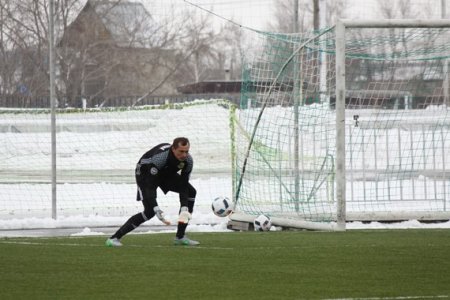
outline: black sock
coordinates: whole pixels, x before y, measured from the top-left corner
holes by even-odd
[[[142,215],[142,213],[139,213],[131,217],[119,228],[115,234],[110,237],[120,239],[125,235],[136,228],[145,221]]]
[[[177,230],[176,237],[180,239],[184,237],[186,229],[188,225],[187,223],[183,223],[179,222],[178,225]]]

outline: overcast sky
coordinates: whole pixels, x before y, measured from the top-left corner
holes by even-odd
[[[205,9],[210,10],[224,18],[233,20],[241,25],[261,30],[266,30],[267,20],[273,17],[273,11],[275,10],[276,0],[190,0],[184,3],[193,3]],[[343,13],[345,18],[360,19],[380,18],[380,3],[384,3],[388,5],[393,5],[397,12],[400,10],[396,7],[402,2],[398,0],[345,0],[345,12]],[[411,11],[418,16],[416,18],[441,18],[442,0],[408,0],[412,7]],[[447,5],[446,10],[449,11],[450,1],[446,0]],[[332,1],[336,0],[323,0],[323,2]],[[298,0],[303,3],[306,0]]]

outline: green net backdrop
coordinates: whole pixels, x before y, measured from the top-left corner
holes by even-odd
[[[450,151],[449,132],[450,128],[448,90],[448,59],[450,55],[450,28],[353,28],[346,31],[345,74],[345,161],[346,187],[345,202],[348,220],[404,219],[414,215],[429,218],[439,218],[439,214],[447,212],[450,205]],[[301,35],[287,35],[252,32],[244,64],[242,97],[237,130],[237,163],[236,198],[238,210],[250,215],[265,214],[279,218],[329,222],[336,219],[336,172],[335,168],[336,150],[336,37],[334,27],[320,32]]]

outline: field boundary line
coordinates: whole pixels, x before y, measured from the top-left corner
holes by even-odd
[[[102,244],[91,244],[69,243],[45,243],[39,242],[17,241],[0,241],[0,244],[10,244],[27,245],[50,246],[60,246],[81,247],[85,246],[90,247],[98,247],[109,248]],[[123,248],[133,247],[134,248],[174,248],[181,249],[179,248],[186,249],[203,249],[210,250],[208,249],[217,250],[235,250],[235,248],[229,247],[219,247],[197,246],[191,247],[187,246],[165,245],[142,245],[128,244],[123,246]]]
[[[400,300],[421,299],[437,299],[450,298],[450,296],[448,295],[437,295],[433,296],[429,295],[431,296],[407,296],[387,297],[374,297],[354,298],[333,298],[321,299],[324,300]]]

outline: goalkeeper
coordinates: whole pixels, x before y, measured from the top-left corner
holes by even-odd
[[[163,211],[159,207],[157,201],[157,188],[159,187],[165,194],[169,191],[175,192],[179,194],[180,204],[179,216],[176,237],[174,241],[175,245],[182,245],[195,246],[200,242],[192,240],[185,236],[185,232],[193,210],[196,193],[196,189],[189,183],[189,177],[193,167],[193,158],[189,153],[190,145],[189,140],[184,137],[178,137],[174,139],[172,144],[166,143],[159,144],[148,151],[142,156],[136,166],[135,173],[137,188],[137,200],[142,202],[145,210],[132,216],[106,241],[106,245],[110,247],[115,247],[122,246],[120,239],[128,233],[155,216],[167,226],[171,223],[165,219]]]

